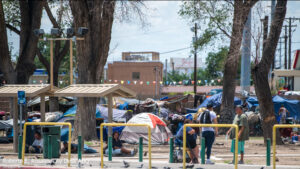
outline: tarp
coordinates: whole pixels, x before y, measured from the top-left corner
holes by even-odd
[[[277,95],[272,98],[272,99],[274,106],[276,116],[277,115],[279,110],[282,104],[290,113],[290,116],[295,118],[295,115],[297,119],[298,118],[300,117],[300,101],[298,100],[291,100],[281,97]],[[258,101],[256,97],[249,97],[247,100],[247,102],[250,109],[252,106],[256,106],[259,105]]]
[[[213,107],[217,107],[221,105],[222,103],[222,93],[217,93],[219,94],[216,94],[210,97],[205,99],[202,103],[202,104],[197,107],[197,109],[204,107],[206,107],[208,103],[209,103],[213,104]],[[234,105],[240,105],[242,104],[242,100],[236,97],[234,97]]]
[[[172,135],[170,131],[164,122],[157,116],[153,114],[149,113],[141,113],[136,115],[128,121],[128,123],[139,124],[149,124],[151,128],[151,144],[163,144],[168,142],[170,137],[172,137]],[[120,139],[128,143],[137,143],[139,142],[139,138],[141,137],[143,138],[143,142],[144,144],[148,144],[148,131],[147,127],[140,127],[126,126],[123,130]]]
[[[96,108],[96,118],[103,118],[106,122],[108,119],[108,108],[100,105],[97,105]],[[123,110],[113,109],[113,121],[118,121],[122,119],[125,115],[127,111],[125,110]],[[77,105],[75,105],[64,113],[64,117],[73,116],[75,116],[77,107]]]
[[[5,120],[0,120],[0,130],[4,130],[14,127],[10,124],[9,123],[9,122]]]
[[[63,115],[65,117],[75,116],[77,108],[77,105],[76,105],[72,107],[66,111]],[[102,118],[101,114],[99,110],[100,109],[96,109],[96,118]]]

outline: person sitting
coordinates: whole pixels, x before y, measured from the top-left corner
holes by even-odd
[[[68,143],[69,142],[65,141],[63,143],[63,148],[61,149],[61,153],[65,153],[68,152]],[[78,152],[77,148],[78,150],[78,144],[75,144],[71,143],[71,153],[76,153]]]
[[[32,145],[28,147],[28,152],[31,153],[42,153],[43,149],[43,139],[40,132],[36,131],[34,135],[35,139]]]
[[[112,147],[112,155],[121,155],[123,154],[130,155],[134,156],[137,152],[137,150],[135,147],[133,150],[129,150],[123,147],[121,140],[119,138],[119,133],[120,132],[117,131],[113,132]],[[108,154],[108,147],[105,151],[105,154]]]
[[[197,136],[194,129],[190,127],[186,127],[186,146],[191,150],[188,153],[191,160],[191,163],[198,163],[199,149],[198,145],[196,143]],[[176,135],[176,139],[181,140],[179,141],[183,142],[183,127],[185,126],[182,126],[179,130]],[[188,124],[193,122],[192,121],[188,119],[187,118],[184,122],[184,124]]]

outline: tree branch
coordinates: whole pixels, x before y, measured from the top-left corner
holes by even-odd
[[[6,27],[10,29],[12,31],[19,35],[20,35],[20,30],[19,30],[15,27],[9,24],[6,24]]]
[[[66,41],[63,48],[58,54],[56,58],[56,63],[59,64],[60,64],[62,59],[66,56],[69,50],[70,45],[70,41]]]
[[[50,72],[50,64],[49,63],[42,54],[40,50],[41,49],[37,49],[37,53],[36,53],[40,62],[44,65],[47,70],[47,72]]]
[[[60,27],[57,22],[52,13],[49,7],[48,2],[47,4],[46,2],[44,7],[48,16],[50,20],[53,25],[53,27],[57,28],[61,28]]]

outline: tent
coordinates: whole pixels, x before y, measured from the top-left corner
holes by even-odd
[[[290,116],[293,117],[299,118],[300,116],[300,101],[298,100],[291,100],[281,97],[277,95],[272,98],[272,99],[274,106],[276,116],[282,104],[290,113]],[[250,97],[246,100],[247,102],[249,107],[256,106],[259,104],[257,98],[255,97]]]
[[[217,93],[219,94],[216,94],[204,100],[201,105],[198,106],[197,109],[204,107],[206,107],[208,103],[212,103],[213,105],[213,107],[217,107],[221,105],[222,103],[222,93]],[[242,100],[236,97],[234,97],[234,105],[240,105],[242,104]]]
[[[151,143],[154,144],[163,144],[167,142],[172,135],[171,132],[163,121],[157,116],[153,114],[149,113],[140,113],[135,116],[128,121],[128,123],[141,124],[149,124],[151,128]],[[147,127],[138,127],[126,126],[123,130],[121,134],[120,139],[128,143],[137,143],[139,142],[139,138],[142,137],[143,139],[143,143],[148,144],[148,131]]]
[[[68,117],[75,116],[77,108],[77,105],[76,105],[72,107],[66,111],[63,115],[64,117]],[[101,114],[99,110],[100,109],[96,109],[96,118],[102,118]]]

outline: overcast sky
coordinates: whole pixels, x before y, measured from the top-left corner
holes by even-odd
[[[187,21],[178,16],[178,12],[180,7],[181,1],[145,1],[149,9],[147,19],[151,26],[142,29],[138,22],[128,23],[114,23],[113,27],[111,45],[110,44],[111,50],[108,61],[116,61],[121,59],[121,53],[127,51],[156,51],[161,53],[178,49],[186,48],[190,46],[193,34],[190,30],[190,26]],[[296,1],[288,1],[288,8],[286,17],[300,17],[300,2]],[[161,54],[161,60],[163,62],[171,57],[186,57],[190,56],[190,49],[186,49],[181,51],[165,54]],[[204,61],[208,52],[213,51],[220,46],[229,46],[229,42],[223,41],[211,45],[198,54]],[[41,28],[45,29],[45,32],[49,32],[52,26],[47,16],[44,11]],[[13,42],[14,53],[18,51],[19,45],[18,37],[13,33],[9,33],[9,42]],[[293,23],[299,25],[293,35],[292,42],[300,42],[300,22]],[[300,47],[300,43],[292,43],[292,50],[299,49]],[[264,1],[265,5],[265,11],[269,11],[270,2]]]

